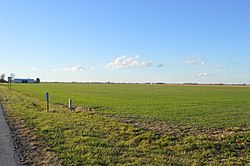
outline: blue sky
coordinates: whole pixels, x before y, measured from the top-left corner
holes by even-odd
[[[250,0],[135,0],[35,0],[18,0],[14,1],[0,0],[0,73],[8,74],[13,73],[19,78],[34,78],[38,77],[43,81],[101,81],[124,82],[157,82],[178,83],[187,82],[210,83],[250,83]]]

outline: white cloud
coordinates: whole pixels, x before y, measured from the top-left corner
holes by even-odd
[[[174,62],[169,65],[172,67],[176,67],[177,66],[176,62]]]
[[[149,67],[154,63],[151,61],[142,61],[142,62],[138,60],[139,58],[139,56],[131,57],[124,55],[126,56],[122,56],[117,58],[113,61],[105,66],[107,68],[116,69],[123,68],[140,67]]]
[[[37,68],[33,67],[31,67],[30,70],[32,71],[39,70]]]
[[[138,64],[142,67],[149,67],[154,63],[151,61],[144,61],[140,64]]]
[[[200,56],[191,56],[193,57],[188,57],[184,58],[184,57],[179,58],[179,60],[175,61],[168,65],[171,67],[176,67],[178,65],[186,65],[184,64],[195,66],[201,66],[206,64],[206,62],[204,58]]]
[[[200,77],[211,77],[215,76],[215,73],[210,73],[204,72],[202,73],[194,74],[186,76],[189,78]]]
[[[228,69],[228,67],[223,65],[217,64],[213,67],[216,69]]]
[[[164,64],[158,64],[158,67],[164,67]]]
[[[63,69],[63,71],[68,72],[77,72],[85,70],[89,70],[90,69],[80,66],[76,66],[72,67],[67,67]]]
[[[211,77],[216,75],[214,73],[210,73],[204,72],[205,73],[201,73],[197,74],[197,77]]]
[[[187,58],[185,61],[184,59],[184,64],[190,64],[194,66],[200,65],[204,65],[205,64],[205,60],[201,57],[191,57]]]

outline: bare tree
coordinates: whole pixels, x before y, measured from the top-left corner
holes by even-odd
[[[0,82],[5,82],[5,77],[6,75],[5,74],[1,74],[0,78]]]
[[[5,78],[5,74],[3,74],[5,73],[1,74],[1,79],[4,80]]]
[[[16,74],[12,73],[10,75],[11,81],[14,79],[15,75]]]

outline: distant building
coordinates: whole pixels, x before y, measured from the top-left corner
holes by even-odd
[[[17,78],[19,79],[14,79],[13,82],[16,83],[35,83],[34,79],[23,79]]]

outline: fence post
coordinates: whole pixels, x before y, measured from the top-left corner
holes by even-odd
[[[67,108],[71,109],[72,107],[72,99],[69,99],[69,107]]]

